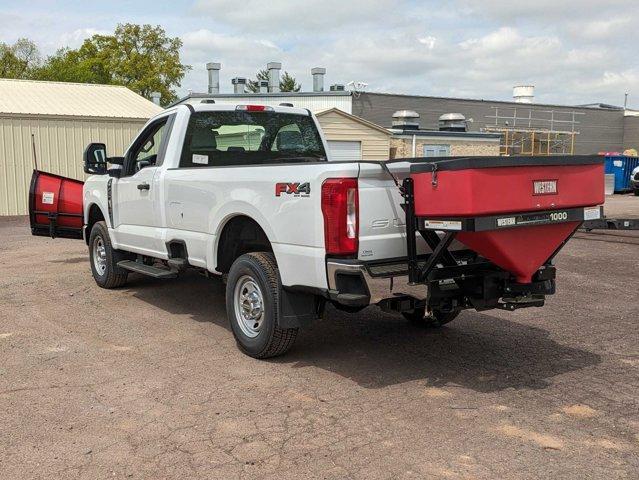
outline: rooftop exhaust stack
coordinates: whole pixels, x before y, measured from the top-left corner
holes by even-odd
[[[266,80],[259,80],[258,83],[259,89],[259,93],[268,93],[269,82]]]
[[[392,116],[393,118],[392,127],[404,130],[419,130],[419,120],[420,116],[417,112],[409,110],[401,110],[395,112]]]
[[[208,94],[219,94],[219,72],[221,68],[221,64],[216,62],[206,63],[206,67],[208,72]]]
[[[467,121],[464,115],[459,113],[448,113],[440,116],[438,122],[438,126],[440,131],[446,131],[467,132]]]
[[[280,72],[282,65],[278,62],[270,62],[267,64],[268,76],[268,91],[271,93],[275,93],[280,92],[280,86],[279,88],[280,78]]]
[[[313,78],[313,92],[324,92],[324,76],[326,72],[326,69],[321,67],[315,67],[311,69],[311,74]]]
[[[158,92],[152,92],[151,95],[151,99],[154,104],[159,105],[160,105],[161,98],[161,94]]]
[[[513,98],[516,103],[523,103],[530,104],[534,102],[534,91],[535,87],[532,85],[521,85],[513,87]]]
[[[232,83],[234,88],[234,94],[244,94],[245,92],[245,88],[247,81],[247,79],[243,77],[236,77],[232,79]]]

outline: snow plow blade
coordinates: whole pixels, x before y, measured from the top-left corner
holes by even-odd
[[[32,235],[41,236],[72,238],[82,239],[83,215],[83,182],[78,180],[68,178],[34,169],[31,181],[29,193],[29,215]]]

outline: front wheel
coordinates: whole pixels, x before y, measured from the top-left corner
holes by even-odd
[[[427,314],[425,307],[421,307],[408,312],[402,312],[402,315],[414,325],[423,328],[438,328],[453,321],[458,316],[460,312],[459,310],[444,311],[438,310],[433,310]]]
[[[123,257],[122,253],[114,250],[111,243],[107,227],[105,221],[99,221],[94,224],[90,232],[89,245],[89,253],[92,273],[96,282],[100,287],[108,289],[120,287],[126,283],[127,277],[127,272],[117,266],[117,261]]]
[[[242,255],[233,263],[229,272],[226,287],[226,301],[227,313],[233,333],[239,348],[246,354],[252,357],[262,359],[274,357],[286,353],[293,345],[298,332],[298,328],[279,328],[279,298],[281,283],[275,259],[272,253],[260,252]]]

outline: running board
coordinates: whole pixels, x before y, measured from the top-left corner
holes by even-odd
[[[172,270],[168,270],[147,265],[131,260],[122,260],[117,263],[118,267],[134,272],[142,274],[156,278],[177,278],[177,272]]]

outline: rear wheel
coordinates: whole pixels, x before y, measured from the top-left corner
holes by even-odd
[[[89,241],[89,251],[91,267],[93,276],[96,282],[100,287],[109,289],[119,287],[125,284],[127,279],[127,272],[117,266],[117,262],[121,259],[117,252],[112,247],[109,236],[107,227],[105,221],[99,221],[94,224],[91,231]]]
[[[458,310],[446,311],[436,310],[426,313],[425,306],[408,312],[402,312],[402,315],[414,325],[423,328],[438,328],[454,320],[459,315],[460,311]]]
[[[238,347],[249,356],[262,359],[274,357],[286,353],[293,345],[298,332],[298,328],[279,328],[279,297],[281,286],[277,265],[273,253],[251,253],[240,256],[231,266],[228,276],[226,288],[226,301],[227,313]]]

